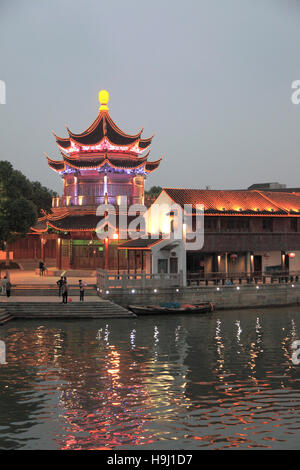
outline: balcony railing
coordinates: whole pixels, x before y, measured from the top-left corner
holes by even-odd
[[[289,271],[283,269],[272,273],[259,271],[249,272],[223,273],[225,272],[197,273],[187,273],[187,286],[198,285],[196,286],[205,285],[223,285],[256,284],[290,283],[299,282],[300,280],[300,271]]]
[[[97,206],[105,203],[105,196],[85,196],[79,195],[81,196],[70,196],[52,197],[52,207],[55,208],[77,206]],[[140,197],[127,197],[127,204],[134,204],[138,203],[142,204],[142,201]],[[108,196],[108,203],[112,204],[117,205],[119,196]]]

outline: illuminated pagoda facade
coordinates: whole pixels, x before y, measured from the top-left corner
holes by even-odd
[[[120,243],[118,229],[118,215],[114,234],[111,240],[99,240],[96,233],[96,229],[101,217],[96,215],[97,207],[102,204],[112,204],[117,208],[126,201],[128,207],[133,204],[144,204],[144,182],[147,175],[157,169],[161,160],[153,161],[148,161],[152,137],[142,138],[142,129],[135,135],[126,134],[115,123],[110,116],[108,107],[109,93],[103,89],[99,94],[100,107],[99,112],[94,122],[83,133],[76,134],[67,129],[69,136],[62,138],[54,134],[61,156],[61,160],[55,160],[46,155],[49,167],[61,176],[64,182],[64,189],[63,196],[53,198],[51,212],[38,219],[37,224],[32,228],[32,232],[39,235],[41,242],[41,258],[45,258],[46,247],[52,245],[52,258],[55,244],[56,267],[61,268],[96,268],[117,269],[117,265],[122,267],[122,260],[118,259],[117,245]],[[127,261],[123,260],[123,264],[127,266]]]

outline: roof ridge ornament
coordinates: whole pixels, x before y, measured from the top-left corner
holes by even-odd
[[[108,111],[109,109],[107,105],[107,104],[109,100],[109,92],[105,90],[101,90],[98,95],[100,104],[99,111]]]

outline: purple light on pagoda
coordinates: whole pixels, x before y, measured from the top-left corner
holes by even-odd
[[[76,144],[71,140],[70,147],[64,148],[59,145],[60,149],[70,155],[82,152],[100,152],[105,150],[126,153],[130,152],[131,153],[139,155],[143,153],[146,149],[140,149],[137,143],[133,146],[126,145],[124,146],[119,146],[111,144],[105,137],[100,144],[92,145],[83,145],[81,146]]]

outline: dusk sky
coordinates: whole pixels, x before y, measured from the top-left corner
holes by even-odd
[[[75,134],[84,131],[96,117],[99,108],[98,91],[104,88],[110,92],[109,108],[111,116],[119,127],[129,133],[135,133],[144,125],[144,138],[155,133],[150,159],[155,160],[165,155],[159,169],[148,177],[146,187],[154,185],[211,189],[244,188],[256,182],[278,181],[293,187],[300,186],[299,164],[300,154],[300,105],[291,104],[292,82],[300,78],[300,0],[153,0],[149,2],[134,0],[104,2],[100,0],[0,0],[0,79],[6,82],[6,105],[0,104],[0,160],[8,160],[30,178],[61,192],[62,184],[59,176],[48,167],[44,152],[54,159],[61,158],[51,130],[62,137],[66,136],[66,123]]]

